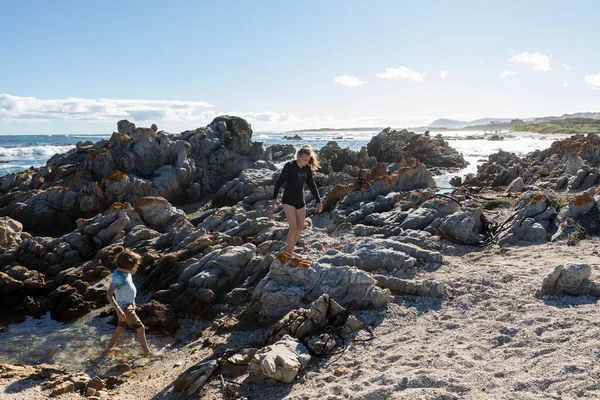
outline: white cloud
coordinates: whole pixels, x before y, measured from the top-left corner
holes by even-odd
[[[551,69],[550,62],[552,57],[537,52],[533,53],[523,52],[519,54],[512,57],[511,60],[513,63],[520,64],[524,64],[528,67],[535,70],[542,71],[550,71]]]
[[[441,70],[440,77],[442,79],[446,79],[448,75],[448,71],[447,70],[443,70],[442,72]]]
[[[563,85],[565,87],[570,87],[570,85],[566,82],[564,82]]]
[[[68,98],[64,99],[40,99],[33,97],[24,97],[0,94],[0,119],[7,120],[70,120],[107,121],[121,119],[130,119],[136,121],[171,120],[194,120],[203,117],[206,108],[215,107],[207,102],[156,100],[97,99]]]
[[[500,78],[505,78],[509,76],[512,76],[517,75],[517,72],[506,70],[500,74]]]
[[[334,78],[334,81],[346,87],[356,87],[361,86],[369,82],[367,81],[363,81],[358,78],[344,74],[344,75]]]
[[[565,64],[561,64],[561,66],[565,71],[569,71],[571,67],[569,65]]]
[[[587,75],[585,78],[585,82],[591,86],[593,90],[594,89],[600,89],[600,73],[593,75]]]
[[[385,72],[376,73],[376,77],[386,79],[407,79],[416,82],[425,83],[424,78],[426,74],[412,71],[408,68],[404,66],[397,68],[386,68]]]

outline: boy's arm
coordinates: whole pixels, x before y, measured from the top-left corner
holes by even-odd
[[[108,289],[107,292],[107,296],[106,296],[110,304],[112,305],[116,312],[119,321],[125,321],[126,319],[126,315],[116,302],[114,296],[114,292],[116,288],[116,284],[111,284]]]

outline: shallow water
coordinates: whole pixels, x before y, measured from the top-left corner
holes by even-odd
[[[58,364],[64,367],[70,372],[85,371],[91,375],[95,375],[103,373],[114,364],[123,362],[130,363],[140,359],[140,346],[136,337],[135,331],[128,329],[121,336],[117,344],[120,350],[108,356],[101,356],[107,346],[115,326],[109,324],[110,317],[104,318],[99,317],[100,310],[95,310],[88,315],[74,322],[68,323],[62,323],[52,320],[48,314],[38,319],[28,316],[16,321],[14,317],[0,322],[0,363],[15,363],[37,364],[41,363]],[[152,350],[159,355],[166,351],[178,351],[172,347],[179,336],[171,336],[147,335],[148,342]]]

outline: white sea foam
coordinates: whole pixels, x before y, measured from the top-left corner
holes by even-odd
[[[0,147],[0,157],[3,158],[24,159],[45,157],[49,158],[55,154],[60,153],[64,153],[74,148],[74,145],[34,145],[36,146],[16,147]]]

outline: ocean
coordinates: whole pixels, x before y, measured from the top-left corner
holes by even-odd
[[[439,186],[444,188],[449,187],[449,180],[456,175],[463,176],[468,173],[476,173],[476,167],[486,160],[489,155],[502,150],[512,152],[520,156],[537,149],[545,149],[554,141],[566,137],[566,135],[550,135],[519,133],[503,133],[505,139],[500,141],[488,140],[491,135],[480,131],[437,131],[431,130],[431,136],[441,134],[449,143],[453,147],[461,152],[470,165],[463,170],[434,177]],[[75,147],[76,142],[90,140],[94,142],[110,138],[110,134],[103,135],[93,134],[57,134],[55,135],[0,135],[0,176],[15,172],[26,170],[30,167],[39,167],[45,165],[46,161],[55,154],[66,152]],[[264,147],[275,144],[292,144],[298,147],[307,143],[318,150],[330,141],[335,140],[342,147],[347,147],[353,150],[359,150],[362,146],[366,146],[370,139],[380,131],[377,130],[333,130],[335,131],[287,132],[254,132],[253,141],[263,142]],[[296,135],[300,136],[302,141],[287,140],[283,137]]]

